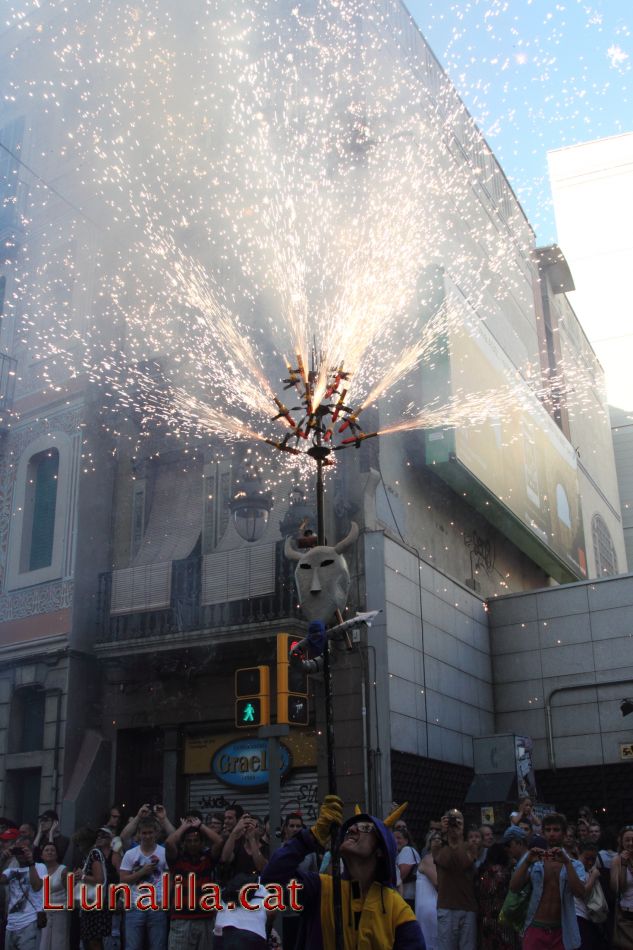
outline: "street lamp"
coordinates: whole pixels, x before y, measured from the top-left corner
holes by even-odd
[[[251,543],[255,542],[261,539],[267,526],[270,511],[272,507],[272,499],[270,495],[263,487],[262,481],[258,471],[253,466],[243,465],[238,472],[237,486],[229,505],[235,527],[241,538]]]

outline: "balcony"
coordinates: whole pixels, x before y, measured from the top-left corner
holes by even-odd
[[[294,563],[288,561],[283,554],[283,542],[274,546],[275,572],[274,590],[266,594],[214,603],[204,603],[204,557],[196,557],[171,562],[169,605],[155,609],[147,609],[113,612],[113,572],[101,574],[99,581],[98,616],[96,643],[106,645],[174,636],[189,632],[259,625],[299,617],[294,579]]]

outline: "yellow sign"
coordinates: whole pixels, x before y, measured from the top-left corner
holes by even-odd
[[[244,740],[244,732],[239,733],[235,732],[213,736],[190,737],[186,739],[184,753],[184,774],[207,774],[211,772],[211,763],[215,754],[220,748],[233,740]],[[293,768],[316,767],[317,758],[316,739],[314,733],[301,731],[293,729],[292,733],[281,740],[291,754]]]
[[[633,743],[620,743],[620,757],[622,760],[633,761]]]

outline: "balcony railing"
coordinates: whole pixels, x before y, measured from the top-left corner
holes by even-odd
[[[297,596],[294,581],[294,563],[287,560],[283,553],[283,542],[276,546],[275,559],[275,590],[271,594],[209,605],[201,605],[202,556],[172,562],[171,599],[168,609],[150,610],[118,614],[111,614],[112,588],[112,572],[100,575],[96,643],[114,643],[179,634],[185,632],[252,625],[298,617]]]

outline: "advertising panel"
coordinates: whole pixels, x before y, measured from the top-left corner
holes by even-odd
[[[471,476],[470,502],[543,568],[563,582],[586,576],[587,570],[575,451],[537,398],[525,385],[493,336],[480,321],[475,331],[461,327],[451,330],[448,337],[449,356],[443,368],[448,374],[451,398],[473,408],[473,417],[481,416],[482,421],[460,425],[451,431],[437,430],[427,435],[427,463],[437,466],[437,473],[460,490],[464,488],[464,472]],[[549,550],[555,557],[542,556]]]

